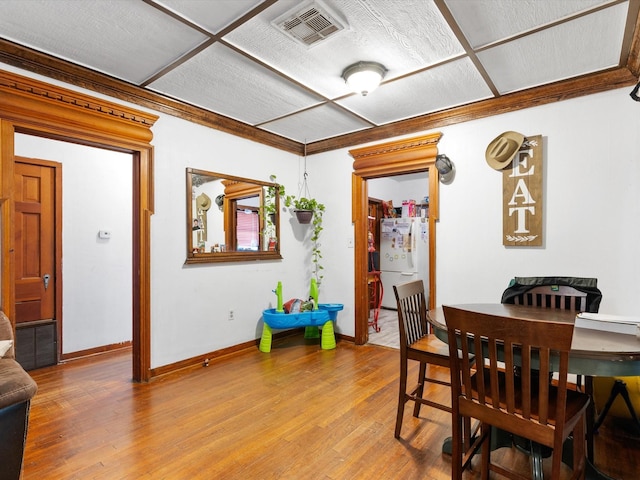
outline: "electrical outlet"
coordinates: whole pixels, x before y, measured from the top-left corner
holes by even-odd
[[[233,310],[229,310],[228,319],[228,321],[233,321],[234,319],[234,312]]]

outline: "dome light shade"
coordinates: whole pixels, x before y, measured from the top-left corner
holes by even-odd
[[[375,62],[360,61],[346,68],[342,73],[342,77],[351,90],[364,96],[366,96],[378,87],[387,70],[383,65]]]

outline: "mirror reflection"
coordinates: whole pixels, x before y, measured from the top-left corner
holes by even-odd
[[[280,189],[277,184],[217,173],[187,168],[187,263],[196,263],[255,260],[269,258],[281,258],[278,245],[279,223],[279,195],[274,194]]]

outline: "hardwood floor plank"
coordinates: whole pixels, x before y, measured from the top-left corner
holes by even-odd
[[[215,359],[208,367],[186,369],[159,378],[148,384],[131,383],[130,355],[126,352],[113,352],[31,372],[40,388],[32,404],[22,480],[75,479],[204,479],[247,480],[256,479],[334,480],[382,478],[444,480],[450,478],[450,457],[441,453],[442,441],[449,435],[451,422],[447,413],[423,406],[419,420],[413,417],[411,403],[406,409],[401,440],[393,438],[399,371],[399,350],[373,345],[357,346],[341,340],[336,350],[322,351],[317,342],[305,341],[301,336],[279,339],[268,354],[252,349]],[[597,461],[623,479],[635,479],[640,468],[639,443],[605,436],[612,431],[605,422],[596,444]],[[505,448],[498,455],[525,471],[529,468],[526,456]],[[450,391],[434,384],[428,392],[446,400]],[[466,471],[465,480],[480,478],[475,471]],[[434,372],[446,379],[448,371],[435,367]],[[418,373],[415,364],[409,374]]]

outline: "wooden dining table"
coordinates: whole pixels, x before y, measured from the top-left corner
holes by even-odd
[[[593,395],[593,376],[640,376],[640,339],[633,335],[580,328],[575,328],[569,358],[569,373],[585,376],[585,392]],[[450,306],[478,313],[543,321],[575,323],[576,313],[575,311],[496,303],[453,304]],[[610,479],[594,467],[593,426],[595,411],[592,400],[587,422],[587,478],[596,479]],[[428,311],[428,318],[435,335],[443,341],[447,342],[447,329],[443,309],[439,307]]]

